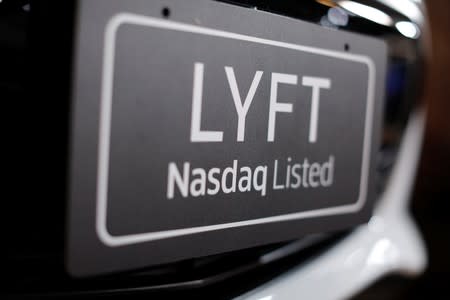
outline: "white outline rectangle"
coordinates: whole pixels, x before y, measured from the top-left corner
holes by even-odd
[[[96,228],[98,236],[103,243],[112,247],[151,241],[185,235],[229,228],[284,221],[357,212],[363,207],[366,200],[370,160],[375,82],[375,65],[371,58],[366,56],[282,42],[193,25],[128,13],[119,13],[111,18],[106,27],[104,45],[103,70],[100,110],[98,159],[97,180],[97,195]],[[124,23],[199,34],[219,37],[284,48],[288,49],[363,63],[368,66],[368,86],[362,163],[360,184],[358,200],[353,204],[318,209],[255,219],[227,223],[171,230],[116,236],[112,235],[108,232],[106,223],[107,213],[107,199],[111,122],[112,94],[116,32],[120,25]]]

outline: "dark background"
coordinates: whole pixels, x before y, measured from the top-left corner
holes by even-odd
[[[425,99],[428,105],[427,124],[423,152],[416,184],[412,209],[425,238],[429,254],[429,267],[424,276],[418,280],[412,289],[413,295],[418,298],[426,297],[430,292],[442,299],[450,299],[450,290],[448,284],[450,277],[450,183],[450,67],[450,2],[445,0],[435,0],[428,3],[431,31],[432,45],[431,62],[426,82]]]
[[[392,276],[381,281],[355,299],[450,299],[450,165],[450,0],[433,0],[427,2],[431,34],[431,57],[426,72],[426,79],[424,97],[427,104],[427,122],[422,154],[412,201],[412,213],[417,221],[426,243],[429,257],[429,264],[425,274],[414,280],[406,279],[399,276]]]

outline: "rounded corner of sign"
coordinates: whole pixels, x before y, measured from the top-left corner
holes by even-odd
[[[106,31],[108,34],[112,34],[114,37],[121,25],[128,23],[132,17],[131,13],[121,12],[111,16],[107,23],[106,27]]]
[[[373,59],[369,56],[363,56],[361,61],[368,67],[369,71],[369,73],[373,73],[375,70],[375,65],[376,65]]]
[[[351,211],[352,213],[356,213],[360,211],[363,208],[366,201],[366,198],[363,194],[362,196],[363,192],[359,193],[358,199],[355,203],[351,205]]]
[[[118,237],[111,234],[108,230],[106,224],[102,223],[99,222],[96,227],[96,229],[97,235],[100,241],[105,245],[111,247],[116,247],[121,245],[118,240]]]

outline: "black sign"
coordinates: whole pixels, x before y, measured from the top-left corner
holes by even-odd
[[[69,272],[79,276],[129,269],[232,250],[299,237],[308,233],[344,228],[367,220],[374,198],[373,171],[381,120],[386,50],[384,43],[378,40],[333,30],[272,14],[210,1],[129,1],[79,1],[73,93],[73,127],[68,262]]]

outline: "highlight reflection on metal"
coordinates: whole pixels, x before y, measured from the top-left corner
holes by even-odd
[[[420,30],[417,25],[411,22],[407,21],[400,21],[396,23],[395,26],[400,33],[406,37],[414,39],[417,39],[420,35]]]
[[[354,14],[382,25],[387,26],[392,26],[394,22],[392,18],[387,14],[380,10],[373,7],[356,2],[352,1],[344,0],[342,1],[338,1],[338,5],[348,11]]]
[[[395,10],[408,18],[415,23],[419,25],[422,25],[424,21],[424,17],[418,5],[422,4],[421,3],[420,1],[402,0],[379,0],[377,1]]]

